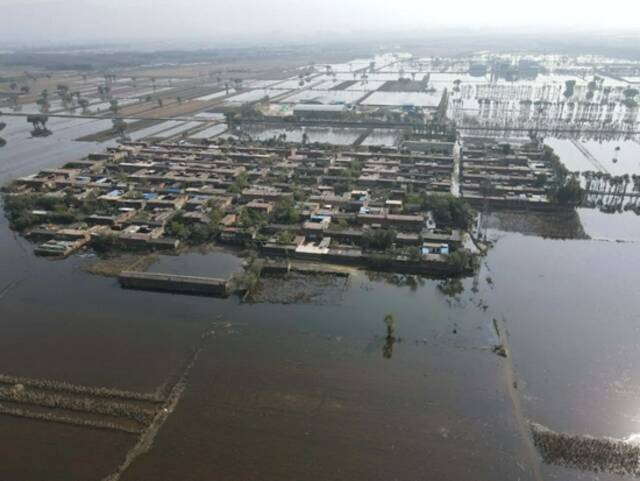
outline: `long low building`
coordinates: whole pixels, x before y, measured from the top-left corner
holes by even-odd
[[[397,228],[398,229],[412,231],[421,231],[425,225],[426,220],[424,216],[420,215],[385,214],[367,214],[359,213],[356,218],[356,220],[359,224],[366,225],[379,225],[383,227]]]

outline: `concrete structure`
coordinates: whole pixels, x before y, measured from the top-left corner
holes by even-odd
[[[190,276],[185,276],[168,274],[125,271],[120,274],[118,279],[122,287],[127,288],[147,290],[154,290],[179,293],[202,295],[221,297],[226,297],[229,293],[229,281],[224,279]]]

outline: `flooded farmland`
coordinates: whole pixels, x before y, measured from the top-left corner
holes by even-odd
[[[61,262],[34,256],[28,242],[11,232],[4,216],[0,220],[0,374],[149,396],[164,390],[187,372],[183,393],[145,455],[135,458],[120,480],[296,480],[357,479],[440,480],[631,480],[633,474],[592,473],[593,466],[565,460],[550,442],[540,454],[534,445],[540,433],[633,441],[640,435],[640,414],[637,401],[640,392],[639,313],[640,218],[630,211],[609,215],[590,209],[579,209],[577,218],[557,222],[559,230],[572,222],[573,236],[547,235],[534,229],[489,227],[488,236],[493,244],[475,277],[449,280],[351,270],[338,282],[316,282],[314,289],[339,289],[339,295],[282,295],[277,302],[183,296],[121,289],[116,279],[87,274],[97,255],[88,250]],[[131,433],[0,415],[0,480],[104,480],[123,463],[138,439]],[[31,127],[24,118],[9,117],[2,133],[8,144],[0,149],[0,184],[110,146],[73,140],[111,127],[111,120],[51,118],[49,138],[30,138]],[[598,141],[577,135],[577,140],[547,139],[570,171],[594,170],[600,164],[613,175],[638,173],[638,144],[633,140]],[[289,142],[300,142],[305,132],[309,142],[396,146],[401,133],[391,129],[243,126],[243,133],[261,141],[284,135]],[[246,261],[230,251],[207,250],[160,256],[148,271],[193,276],[228,277],[240,271]],[[431,79],[440,93],[379,92],[367,98],[370,105],[434,105],[459,76],[443,71]],[[232,102],[253,101],[297,89],[297,79],[274,85],[269,80],[228,100]],[[333,103],[364,97],[362,90],[309,90],[286,99]],[[134,139],[176,136],[203,123],[169,120],[132,134]],[[397,80],[396,58],[376,57],[379,81]],[[532,91],[540,96],[560,96],[568,76],[540,80],[557,86]],[[349,70],[368,67],[369,58],[333,66],[346,81],[353,77]],[[478,109],[479,119],[511,118],[493,102]],[[384,317],[391,312],[397,321],[397,337],[386,339]],[[222,133],[227,125],[213,125],[192,136],[204,139]],[[489,79],[462,77],[462,84],[480,85]],[[294,288],[273,282],[281,291]]]
[[[150,454],[137,461],[122,479],[280,479],[287,473],[301,479],[388,477],[411,480],[423,473],[426,458],[434,479],[485,479],[535,479],[530,450],[512,395],[522,404],[524,417],[561,432],[625,438],[640,431],[634,397],[640,385],[632,353],[637,347],[637,332],[631,313],[638,312],[634,266],[640,261],[636,245],[585,241],[556,241],[495,231],[496,244],[477,279],[464,280],[459,293],[449,298],[437,287],[441,281],[406,277],[353,275],[339,305],[240,304],[237,299],[219,300],[121,290],[113,279],[90,276],[80,267],[91,259],[79,257],[57,263],[35,258],[1,221],[3,250],[0,363],[7,374],[151,392],[176,373],[202,331],[211,328],[215,333],[196,366],[178,409],[163,427]],[[86,436],[90,443],[102,443],[99,466],[90,452],[85,455],[94,469],[82,472],[52,459],[47,464],[61,479],[102,478],[134,440],[131,436],[105,433],[100,440],[82,428],[0,417],[2,446],[21,435],[55,439],[62,449],[78,452],[72,443]],[[180,273],[230,272],[239,264],[231,258],[204,268],[198,253],[161,260],[161,267]],[[497,340],[492,318],[500,319],[508,333],[517,389],[508,383],[509,362],[490,352]],[[400,339],[385,359],[382,317],[388,312],[396,314]],[[25,470],[18,456],[0,466],[2,478],[40,479],[37,471]],[[23,171],[18,164],[4,175],[7,180]],[[579,479],[579,472],[563,471],[564,479]],[[542,467],[546,475],[568,468]],[[39,167],[56,165],[56,159],[47,158]],[[602,337],[612,349],[602,350]]]

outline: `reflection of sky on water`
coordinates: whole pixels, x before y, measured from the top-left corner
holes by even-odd
[[[253,126],[248,126],[243,128],[244,132],[254,139],[261,140],[268,140],[286,133],[286,142],[301,142],[304,132],[306,131],[310,143],[316,142],[327,143],[334,145],[352,145],[358,138],[358,137],[367,131],[367,129],[347,128],[311,127],[306,127],[282,129]]]
[[[605,168],[607,173],[613,175],[640,174],[640,143],[636,140],[619,140],[605,141],[560,139],[547,137],[544,143],[552,147],[563,163],[572,172],[600,171],[599,165]],[[585,153],[592,155],[599,162],[594,164]],[[582,147],[583,152],[578,146]]]

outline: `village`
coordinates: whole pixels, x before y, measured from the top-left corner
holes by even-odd
[[[48,169],[17,179],[5,189],[5,207],[12,226],[34,242],[36,254],[60,259],[89,246],[98,252],[119,251],[177,251],[184,247],[211,244],[251,250],[286,271],[287,260],[303,260],[422,275],[456,275],[472,273],[485,246],[477,229],[483,207],[547,211],[571,208],[573,204],[556,196],[550,186],[557,182],[557,164],[547,148],[533,141],[519,145],[488,143],[484,138],[462,145],[453,133],[421,137],[412,135],[397,148],[371,147],[338,148],[328,145],[299,143],[234,141],[151,143],[129,141],[79,160],[70,160],[60,168]]]
[[[26,40],[0,48],[0,240],[4,256],[0,273],[0,444],[3,448],[0,480],[98,480],[369,480],[582,480],[591,476],[629,480],[640,477],[640,419],[637,415],[637,266],[640,261],[640,63],[635,32],[549,32],[505,32],[435,31],[424,22],[438,18],[432,5],[365,4],[332,6],[325,2],[273,2],[185,5],[169,0],[142,7],[81,0],[61,9],[62,1],[29,3],[13,21]],[[35,19],[121,38],[65,44],[44,29],[24,27]],[[207,33],[267,31],[264,39],[193,40],[174,38],[182,26],[197,34],[190,19],[201,20]],[[513,5],[528,26],[536,14],[563,22],[590,12],[600,24],[611,13],[557,4],[554,16]],[[409,31],[384,33],[405,10],[424,24],[425,35]],[[493,22],[510,6],[449,8],[456,20],[478,8]],[[378,34],[369,38],[362,19],[377,7],[384,14]],[[138,36],[145,28],[162,35],[160,42],[128,40],[119,32]],[[316,24],[324,14],[333,30],[315,41]],[[279,41],[277,32],[295,24],[304,32]],[[92,22],[82,4],[105,3]],[[163,30],[156,15],[163,8],[171,18]],[[483,18],[477,9],[468,25],[480,25]],[[50,3],[61,15],[45,15]]]

